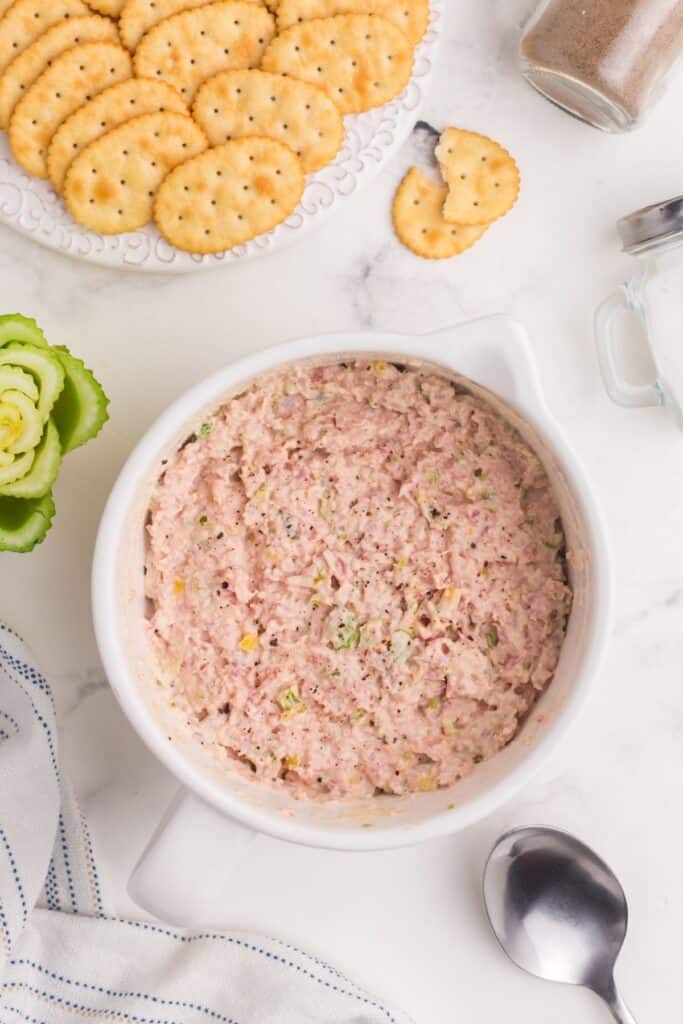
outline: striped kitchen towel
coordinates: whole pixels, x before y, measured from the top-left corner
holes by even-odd
[[[18,637],[0,623],[0,1024],[82,1024],[85,1018],[110,1024],[359,1024],[410,1024],[407,1016],[387,1007],[329,966],[278,941],[239,933],[179,931],[153,922],[120,920],[108,915],[89,832],[60,767],[54,705],[50,688]]]

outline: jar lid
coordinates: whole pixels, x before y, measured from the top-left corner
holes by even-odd
[[[683,195],[669,200],[643,208],[619,220],[617,226],[625,253],[636,253],[669,240],[683,233]]]

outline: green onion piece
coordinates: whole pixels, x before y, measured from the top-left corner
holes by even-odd
[[[290,711],[302,704],[301,700],[298,694],[294,688],[289,688],[281,693],[278,698],[278,701],[283,711]]]
[[[496,626],[492,625],[486,630],[485,636],[488,649],[490,652],[497,647],[499,643],[499,638]]]
[[[344,607],[337,607],[332,610],[328,618],[327,628],[334,650],[340,650],[349,649],[357,644],[359,635],[355,615],[348,609]]]

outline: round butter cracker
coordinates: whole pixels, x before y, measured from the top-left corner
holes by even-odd
[[[260,64],[262,56],[275,31],[275,20],[263,5],[243,0],[224,0],[177,14],[159,23],[144,36],[135,52],[135,68],[137,76],[161,79],[169,83],[190,103],[200,85],[214,74],[224,70],[256,67]]]
[[[86,228],[102,234],[116,234],[141,228],[152,220],[154,198],[159,186],[173,168],[202,152],[206,147],[206,139],[201,129],[188,115],[169,112],[158,112],[133,118],[94,141],[79,154],[69,168],[64,185],[64,198],[73,217]]]
[[[300,159],[305,173],[317,171],[332,161],[343,144],[344,128],[342,116],[325,91],[318,87],[289,77],[252,69],[226,72],[216,75],[199,88],[193,108],[193,115],[205,132],[211,145],[216,146],[236,138],[252,135],[267,137],[288,145]]]
[[[516,203],[520,189],[520,177],[517,164],[509,153],[495,141],[479,134],[452,127],[443,133],[436,148],[436,156],[443,176],[448,186],[448,196],[444,205],[444,216],[447,221],[462,224],[489,224],[506,214]]]
[[[109,19],[96,15],[87,15],[66,19],[50,28],[13,60],[4,73],[0,77],[0,127],[5,128],[9,122],[13,109],[24,94],[56,57],[71,47],[87,42],[118,42],[118,35],[115,24]]]
[[[125,0],[122,8],[119,25],[122,41],[131,51],[135,50],[142,37],[152,28],[163,20],[181,12],[205,5],[208,0]],[[260,3],[264,0],[252,0],[256,3]]]
[[[480,239],[487,229],[486,225],[474,226],[457,225],[446,222],[443,216],[443,207],[448,191],[445,186],[440,185],[414,166],[400,184],[395,196],[393,207],[393,220],[395,231],[401,242],[415,254],[426,259],[443,259],[459,255]]]
[[[61,193],[69,166],[84,148],[114,128],[134,118],[144,114],[166,111],[187,114],[187,107],[177,92],[165,83],[146,79],[131,78],[105,90],[81,107],[62,124],[55,134],[49,146],[47,162],[49,178],[56,190]]]
[[[123,47],[110,43],[86,43],[72,48],[61,54],[30,88],[15,107],[9,126],[9,141],[16,160],[28,173],[40,178],[47,178],[47,156],[50,140],[62,122],[86,102],[107,87],[131,77],[132,71],[130,55]]]
[[[124,4],[124,0],[87,0],[90,7],[100,13],[113,18],[118,18],[122,10]]]
[[[352,14],[306,21],[286,29],[276,37],[266,50],[260,67],[267,71],[288,75],[324,88],[343,114],[360,113],[389,102],[405,88],[411,77],[414,50],[402,31],[385,19],[375,15]]]
[[[92,13],[89,7],[81,0],[15,0],[0,21],[0,73],[2,73],[15,58],[49,28],[71,17],[83,16]]]
[[[425,34],[429,23],[429,0],[406,0],[402,3],[395,0],[280,0],[277,11],[278,27],[280,31],[298,23],[309,20],[347,14],[370,14],[382,16],[402,30],[412,45],[416,46]]]
[[[274,140],[254,136],[225,143],[178,167],[170,173],[159,189],[155,202],[154,215],[159,230],[169,243],[191,253],[204,254],[226,251],[274,228],[293,213],[303,194],[305,178],[299,159],[288,147]]]

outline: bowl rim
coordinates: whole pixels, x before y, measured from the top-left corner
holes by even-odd
[[[458,832],[496,810],[531,780],[573,724],[604,661],[613,613],[613,591],[610,550],[605,522],[580,461],[565,438],[562,429],[546,407],[538,380],[535,361],[523,328],[504,317],[489,317],[450,328],[451,335],[487,325],[490,332],[493,320],[508,342],[514,337],[516,351],[506,351],[507,360],[521,362],[523,371],[531,375],[529,392],[518,404],[456,365],[457,353],[421,355],[419,346],[437,335],[409,335],[378,333],[371,331],[318,335],[274,345],[255,354],[236,359],[199,382],[174,400],[145,432],[125,462],[109,495],[98,531],[92,570],[92,608],[97,644],[108,681],[126,717],[151,752],[190,791],[221,814],[257,832],[301,845],[345,851],[372,851],[404,847]],[[144,700],[129,666],[119,626],[120,588],[118,584],[118,552],[133,501],[156,456],[178,432],[212,402],[217,402],[240,384],[273,371],[283,364],[345,354],[385,354],[390,352],[461,374],[511,406],[546,442],[561,467],[584,520],[593,569],[593,608],[583,657],[564,703],[524,758],[503,777],[462,806],[442,811],[420,822],[365,829],[344,825],[326,826],[297,822],[277,813],[250,804],[206,774],[186,757],[177,744],[170,743]]]

